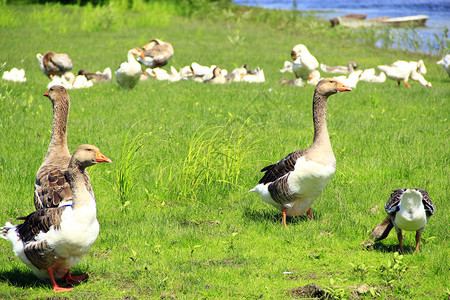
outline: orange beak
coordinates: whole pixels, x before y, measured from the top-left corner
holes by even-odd
[[[44,94],[42,95],[48,97],[49,97],[49,91],[48,91]]]
[[[145,55],[144,52],[141,52],[140,57],[144,59],[145,59]]]
[[[109,158],[104,155],[99,151],[97,153],[96,151],[96,156],[95,158],[96,162],[101,163],[103,162],[110,163],[112,162]]]
[[[338,91],[341,92],[348,91],[352,91],[352,89],[351,88],[346,86],[340,82],[338,82]]]

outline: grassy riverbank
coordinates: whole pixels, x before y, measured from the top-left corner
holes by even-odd
[[[203,65],[215,64],[230,71],[244,63],[264,70],[267,82],[260,84],[237,83],[216,86],[190,81],[176,82],[142,81],[131,91],[121,89],[115,82],[99,84],[89,89],[68,91],[72,102],[68,126],[68,142],[71,150],[84,143],[95,144],[114,164],[93,166],[89,171],[96,195],[101,229],[98,240],[73,273],[90,272],[90,279],[62,296],[76,299],[217,298],[236,298],[290,299],[296,297],[295,289],[312,282],[326,288],[333,297],[354,298],[356,288],[365,283],[372,289],[359,297],[389,299],[443,299],[449,296],[449,207],[448,203],[449,145],[449,79],[435,58],[401,51],[381,49],[352,41],[365,35],[312,20],[294,17],[288,12],[216,9],[207,15],[184,17],[173,6],[160,4],[135,6],[134,10],[121,10],[117,7],[29,6],[2,6],[0,15],[0,62],[7,61],[6,70],[14,67],[26,69],[27,83],[0,82],[0,223],[31,213],[34,176],[46,152],[50,138],[52,112],[49,100],[43,96],[48,81],[38,66],[36,54],[52,50],[71,54],[75,72],[82,68],[95,71],[110,67],[114,71],[126,57],[127,50],[156,38],[171,42],[176,52],[166,69],[172,65],[178,69],[195,61]],[[381,84],[359,83],[354,91],[333,96],[328,102],[328,126],[337,163],[337,173],[312,208],[315,219],[309,222],[305,217],[289,218],[287,230],[281,227],[281,213],[264,203],[258,195],[246,193],[259,181],[261,168],[282,158],[292,151],[309,147],[313,134],[311,107],[314,87],[295,88],[277,84],[282,77],[294,77],[279,72],[294,45],[303,42],[319,61],[331,65],[356,60],[362,69],[400,60],[424,60],[428,70],[426,77],[434,88],[424,88],[414,81],[410,90],[389,80]],[[425,229],[420,254],[412,255],[415,234],[407,232],[404,243],[409,252],[401,258],[393,257],[397,240],[394,233],[373,249],[363,249],[358,243],[367,240],[371,229],[384,218],[384,205],[392,190],[406,187],[426,188],[436,206],[436,212]],[[41,282],[15,257],[8,242],[0,241],[0,299],[29,299],[55,297],[49,285]],[[285,13],[286,19],[275,16]]]

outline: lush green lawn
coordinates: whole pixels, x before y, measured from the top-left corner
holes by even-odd
[[[114,11],[121,23],[108,29],[89,30],[89,22],[99,11],[82,18],[86,10],[69,7],[1,6],[3,20],[8,16],[16,21],[0,23],[0,62],[7,61],[7,71],[13,67],[25,68],[28,81],[22,84],[0,81],[0,213],[3,223],[32,212],[34,176],[46,152],[50,139],[52,114],[50,101],[43,96],[48,81],[38,66],[36,54],[50,50],[69,53],[74,63],[73,71],[83,68],[95,71],[110,67],[114,70],[124,61],[129,48],[142,45],[154,37],[173,43],[175,55],[169,63],[178,69],[195,61],[204,65],[216,64],[230,71],[243,64],[264,69],[266,82],[262,84],[235,83],[219,87],[190,81],[173,83],[153,81],[141,81],[132,91],[122,89],[114,82],[96,85],[89,89],[68,91],[72,102],[68,127],[68,140],[71,151],[84,142],[98,146],[113,162],[92,167],[89,171],[97,199],[100,236],[88,255],[74,269],[73,273],[90,272],[90,279],[62,296],[76,299],[119,298],[251,298],[278,299],[296,297],[288,292],[311,282],[326,287],[334,297],[352,298],[357,285],[368,284],[375,296],[385,299],[443,299],[449,297],[449,109],[450,81],[441,66],[435,65],[437,58],[361,45],[351,41],[352,33],[315,22],[292,28],[275,22],[255,23],[230,18],[186,19],[158,13]],[[427,89],[414,82],[410,90],[389,80],[381,84],[359,83],[354,91],[333,96],[328,102],[328,125],[337,162],[337,173],[312,208],[314,220],[310,221],[304,217],[288,218],[288,229],[281,228],[281,213],[264,203],[257,194],[246,193],[259,181],[261,168],[282,158],[292,151],[308,147],[313,137],[312,108],[313,86],[298,88],[278,85],[279,78],[293,75],[279,73],[293,46],[303,42],[318,60],[331,65],[356,60],[362,69],[391,63],[399,59],[412,60],[424,59],[433,88]],[[367,239],[372,228],[385,217],[384,206],[393,188],[426,188],[436,206],[436,212],[425,229],[419,254],[413,255],[414,233],[406,233],[405,244],[409,252],[400,259],[400,267],[393,267],[396,238],[394,233],[374,248],[367,250],[358,245]],[[0,241],[0,299],[54,297],[49,284],[40,282],[14,255],[8,242]]]

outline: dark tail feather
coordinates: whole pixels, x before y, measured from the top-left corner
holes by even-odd
[[[389,216],[387,216],[383,221],[383,222],[375,227],[372,231],[370,235],[370,238],[376,241],[379,241],[385,239],[389,234],[393,227],[393,225]]]

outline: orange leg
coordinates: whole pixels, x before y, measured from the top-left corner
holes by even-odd
[[[73,290],[73,287],[66,288],[58,286],[54,278],[54,274],[53,276],[54,271],[53,268],[50,268],[47,270],[50,277],[50,279],[53,289],[54,292],[64,292]]]
[[[414,253],[418,253],[419,251],[419,245],[421,234],[421,232],[417,231],[416,234],[416,238],[415,236],[416,242],[416,247]]]
[[[409,88],[411,88],[409,84],[405,81],[404,80],[404,84]]]
[[[286,219],[287,209],[283,209],[282,212],[282,223],[285,228],[287,228],[286,221]]]
[[[307,214],[310,220],[314,219],[313,218],[312,213],[310,208],[307,212]]]
[[[73,277],[72,276],[70,270],[68,270],[68,271],[64,276],[63,278],[67,284],[76,284],[80,283],[85,279],[89,277],[89,274],[85,274]]]

